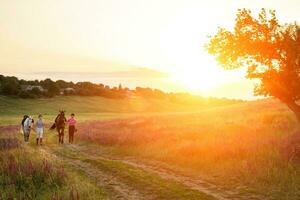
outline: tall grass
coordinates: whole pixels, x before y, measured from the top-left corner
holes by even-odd
[[[0,126],[0,200],[16,199],[21,200],[39,199],[64,200],[95,199],[107,199],[105,191],[92,182],[91,183],[89,178],[81,174],[80,170],[72,168],[65,163],[54,158],[45,157],[45,148],[30,144],[26,145],[22,143],[23,137],[18,132],[19,126],[15,125],[13,126]],[[52,137],[48,137],[48,144],[52,142],[50,140],[55,138],[56,143],[56,138],[53,134]],[[35,140],[34,136],[31,136],[31,143]]]
[[[23,148],[18,138],[18,126],[8,126],[4,127],[0,127],[0,192],[0,199],[40,199],[63,188],[68,178],[62,166],[58,166],[43,158],[36,152],[32,152],[29,148]]]
[[[214,109],[195,114],[182,114],[165,116],[147,117],[133,119],[113,120],[104,122],[98,121],[84,123],[79,126],[78,137],[82,140],[90,141],[109,146],[114,146],[129,154],[162,161],[188,169],[194,173],[199,174],[225,188],[245,188],[248,192],[252,189],[265,195],[280,199],[297,199],[300,194],[300,169],[297,157],[291,158],[300,143],[299,125],[293,115],[287,110],[281,107],[277,110],[269,107],[262,109],[245,106],[243,107],[233,107],[226,109]]]
[[[53,191],[53,192],[63,187],[67,177],[63,167],[58,168],[53,166],[49,161],[45,160],[41,161],[32,159],[31,157],[27,156],[27,153],[21,150],[17,150],[19,151],[13,153],[9,152],[0,152],[0,187],[2,198],[6,199],[11,196],[20,199],[36,199],[41,196],[46,192]]]

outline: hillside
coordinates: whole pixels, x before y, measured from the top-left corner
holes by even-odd
[[[112,99],[101,97],[61,96],[51,98],[29,99],[25,99],[14,97],[0,96],[0,115],[1,117],[0,124],[12,124],[19,121],[20,118],[25,114],[27,114],[35,116],[41,113],[49,120],[53,118],[57,114],[60,109],[66,110],[68,115],[72,112],[80,115],[81,119],[98,119],[113,118],[131,115],[151,113],[187,112],[196,112],[201,110],[205,107],[206,108],[222,106],[224,103],[220,100],[219,104],[217,101],[210,104],[210,100],[196,101],[173,101],[166,99],[156,99],[139,97],[123,99]],[[235,104],[241,102],[231,102],[230,103]],[[226,100],[224,104],[229,104]]]

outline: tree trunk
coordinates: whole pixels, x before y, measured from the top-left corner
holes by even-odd
[[[291,101],[287,103],[286,104],[293,113],[294,111],[294,115],[295,114],[298,121],[300,122],[300,106],[293,101]]]

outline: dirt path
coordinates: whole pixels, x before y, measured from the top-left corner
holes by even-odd
[[[92,179],[96,182],[97,185],[103,188],[105,188],[109,190],[112,190],[111,194],[113,195],[113,199],[126,199],[128,200],[143,199],[143,195],[140,194],[139,191],[135,190],[135,188],[128,186],[118,179],[118,177],[108,174],[102,171],[90,164],[77,160],[65,159],[68,163],[74,167],[83,171]]]
[[[93,163],[87,162],[85,160],[81,160],[80,157],[87,159],[93,161],[103,160],[105,161],[122,163],[142,170],[149,173],[154,174],[165,180],[177,182],[191,189],[210,196],[215,199],[224,200],[256,200],[266,199],[268,198],[251,194],[244,195],[237,192],[229,191],[225,191],[220,188],[197,177],[191,177],[167,168],[160,163],[154,161],[146,162],[130,157],[118,157],[107,154],[98,149],[93,149],[85,146],[75,145],[64,145],[56,149],[46,146],[40,149],[41,154],[46,158],[60,161],[65,164],[67,164],[75,169],[79,170],[85,174],[93,182],[98,186],[108,191],[110,198],[114,200],[136,200],[140,199],[151,200],[157,199],[155,195],[152,195],[149,191],[136,188],[135,185],[129,184],[116,174],[109,173],[105,170],[98,167]],[[66,156],[57,152],[61,151],[65,151],[68,150],[71,156]],[[73,154],[79,157],[72,157]]]
[[[166,168],[162,167],[162,165],[155,162],[151,163],[146,163],[130,157],[112,157],[108,155],[105,155],[98,150],[93,150],[86,148],[86,149],[82,146],[75,145],[71,145],[66,147],[74,152],[79,152],[88,158],[95,160],[99,159],[108,160],[112,160],[121,162],[134,167],[139,168],[147,172],[155,174],[162,178],[162,179],[174,181],[184,185],[192,189],[208,195],[220,200],[239,200],[243,199],[248,200],[257,200],[266,199],[265,197],[259,196],[253,194],[244,196],[234,191],[225,191],[215,185],[207,182],[198,177],[191,177],[178,173]],[[144,196],[142,199],[146,199]]]
[[[210,200],[214,200],[219,198],[215,198],[211,195],[207,194],[202,191],[196,191],[200,193],[194,198],[187,198],[186,193],[181,196],[180,192],[173,197],[166,194],[162,197],[158,194],[156,194],[158,187],[162,192],[166,189],[163,185],[161,189],[159,184],[156,189],[151,189],[152,185],[150,183],[148,188],[139,186],[140,180],[137,179],[137,182],[129,182],[125,180],[123,176],[121,171],[133,171],[137,169],[141,171],[147,171],[140,167],[132,165],[128,163],[122,162],[121,160],[105,158],[100,156],[81,152],[79,146],[73,145],[67,145],[62,148],[72,151],[70,152],[76,154],[77,158],[72,158],[72,155],[65,156],[52,149],[47,147],[43,147],[40,151],[45,157],[55,159],[61,161],[62,163],[70,165],[76,169],[81,171],[100,187],[105,189],[108,193],[111,199],[116,200],[137,200],[141,199],[145,200],[168,199],[189,199]],[[93,164],[100,160],[102,160],[114,163],[122,163],[122,165],[129,166],[134,169],[119,168],[115,168],[121,173],[111,173],[111,171]],[[168,193],[177,192],[176,189]],[[187,187],[189,190],[193,191],[194,189]],[[87,161],[86,160],[92,161],[92,164]],[[166,179],[160,176],[159,176],[159,178]],[[206,194],[204,195],[202,199],[202,194]],[[129,176],[125,177],[130,179]],[[84,158],[83,161],[80,159]]]
[[[161,168],[152,164],[145,164],[133,159],[120,160],[118,159],[120,161],[129,164],[133,166],[138,167],[150,172],[157,174],[161,177],[168,180],[172,180],[180,183],[190,188],[204,193],[212,196],[220,200],[258,200],[265,199],[267,198],[256,195],[248,195],[244,197],[241,195],[236,191],[225,191],[215,185],[205,181],[200,178],[195,177],[193,178],[185,175],[179,174],[171,170],[169,170],[165,168]]]
[[[162,179],[174,181],[184,185],[192,189],[211,196],[216,199],[223,200],[245,199],[250,200],[257,200],[262,198],[252,195],[245,198],[235,197],[239,194],[233,192],[227,191],[225,192],[216,186],[210,183],[204,181],[199,178],[194,178],[179,174],[169,169],[167,169],[158,164],[152,163],[151,164],[142,162],[133,158],[115,157],[102,156],[100,151],[92,151],[89,149],[85,149],[81,146],[75,145],[71,145],[66,147],[74,152],[79,152],[86,157],[94,160],[98,159],[111,160],[118,161],[134,167],[139,168],[147,172],[155,174],[162,178]],[[142,199],[146,199],[144,196]]]
[[[77,169],[83,172],[100,187],[105,189],[108,190],[111,197],[111,199],[125,200],[148,199],[150,198],[146,198],[141,194],[134,188],[127,185],[122,182],[123,181],[118,180],[118,177],[109,174],[102,171],[90,164],[82,161],[65,157],[59,156],[53,152],[53,150],[47,147],[42,148],[44,149],[40,149],[41,152],[45,157],[61,161],[68,164],[76,169]]]

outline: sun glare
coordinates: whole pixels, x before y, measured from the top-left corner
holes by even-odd
[[[215,79],[210,76],[211,75],[205,74],[205,70],[197,69],[190,70],[189,68],[189,70],[178,72],[176,72],[171,75],[171,79],[172,81],[182,85],[188,90],[199,90],[203,91],[204,90],[208,90],[218,84],[218,81],[214,80]]]

